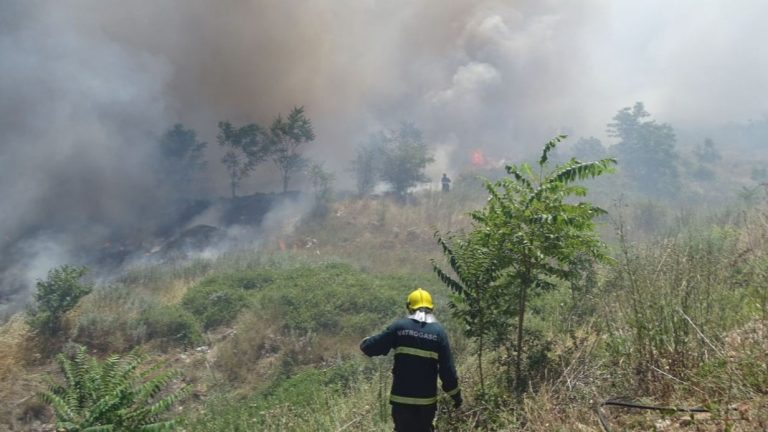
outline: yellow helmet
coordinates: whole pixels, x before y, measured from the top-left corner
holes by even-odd
[[[420,308],[426,308],[433,309],[433,303],[430,294],[426,291],[421,288],[418,288],[412,292],[408,296],[407,301],[407,305],[408,309],[412,310],[416,310]]]

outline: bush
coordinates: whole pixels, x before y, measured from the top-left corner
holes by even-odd
[[[366,420],[357,424],[360,419],[366,419],[371,413],[372,400],[363,400],[359,396],[369,399],[376,393],[370,392],[371,378],[375,372],[372,368],[365,369],[364,363],[354,362],[340,363],[325,369],[311,369],[301,371],[293,376],[278,380],[265,390],[244,401],[226,397],[219,398],[210,402],[207,409],[197,418],[192,420],[187,426],[189,431],[280,431],[287,430],[308,431],[343,430],[345,425],[359,426],[349,430],[382,430],[371,426],[365,427]],[[357,391],[356,397],[350,396]]]
[[[247,301],[247,296],[244,289],[234,287],[215,278],[209,278],[189,289],[182,300],[183,308],[197,318],[205,330],[208,330],[232,321],[245,306]]]
[[[52,336],[63,330],[61,321],[64,314],[73,308],[81,298],[91,292],[92,286],[80,283],[80,279],[87,273],[87,268],[65,265],[48,271],[47,280],[37,280],[37,291],[34,297],[35,302],[28,313],[28,322],[32,328],[46,336]]]
[[[357,337],[362,336],[372,328],[384,325],[386,320],[399,310],[397,305],[402,305],[408,289],[414,283],[398,276],[372,277],[354,269],[347,264],[331,263],[318,266],[298,268],[282,273],[271,288],[262,292],[259,302],[264,312],[283,318],[283,329],[300,333],[332,334]]]
[[[248,303],[248,292],[259,290],[273,282],[276,276],[273,271],[265,269],[258,270],[234,270],[224,273],[220,273],[209,276],[196,285],[189,289],[182,300],[182,305],[184,309],[192,314],[202,325],[205,331],[231,322]]]
[[[689,232],[670,240],[659,241],[644,245],[621,244],[623,255],[618,264],[607,274],[605,298],[608,305],[620,305],[615,311],[606,311],[605,316],[612,316],[607,346],[610,357],[632,364],[635,387],[646,391],[659,384],[655,370],[662,370],[682,379],[691,371],[699,368],[706,359],[719,355],[713,346],[722,344],[726,334],[750,319],[748,290],[735,284],[744,269],[744,263],[734,258],[740,255],[739,233],[731,229],[690,227]],[[654,390],[668,391],[667,387]]]
[[[149,307],[149,300],[142,296],[137,295],[136,290],[121,284],[102,286],[94,290],[78,307],[73,331],[71,333],[72,340],[103,353],[127,351],[146,340],[146,329],[137,318],[145,310]]]
[[[245,312],[237,319],[236,326],[237,330],[218,347],[218,354],[216,358],[216,367],[229,382],[243,384],[251,388],[269,381],[275,373],[272,369],[273,364],[269,361],[262,361],[275,357],[285,347],[286,341],[281,339],[273,324],[265,321],[262,316],[251,312]]]
[[[404,302],[407,291],[422,281],[400,276],[384,275],[371,276],[345,264],[327,263],[318,265],[306,265],[269,272],[272,282],[251,293],[252,307],[238,318],[235,324],[236,331],[219,348],[216,367],[228,381],[251,387],[265,385],[277,375],[289,375],[308,365],[318,365],[360,355],[357,346],[361,338],[385,327],[394,316],[405,314]],[[251,274],[267,274],[266,269]]]
[[[128,316],[99,310],[92,312],[86,313],[79,316],[73,332],[72,341],[86,346],[101,353],[114,352],[124,352],[146,340],[146,329]]]
[[[169,306],[157,306],[151,307],[143,312],[140,321],[145,330],[147,340],[160,339],[172,344],[180,344],[185,347],[189,347],[195,345],[199,345],[203,340],[199,325],[192,314],[185,310],[180,305],[171,305]]]

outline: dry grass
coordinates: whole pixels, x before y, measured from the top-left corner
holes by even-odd
[[[29,423],[46,417],[50,414],[36,399],[35,395],[45,387],[44,376],[51,366],[28,366],[30,354],[27,342],[31,335],[29,327],[26,323],[22,313],[18,313],[0,327],[0,386],[0,432],[11,431],[29,430]]]
[[[0,346],[3,348],[0,351],[0,382],[5,382],[9,377],[13,376],[21,370],[24,363],[23,343],[29,336],[30,330],[24,319],[23,314],[19,313],[12,316],[10,320],[0,327]]]
[[[154,293],[157,302],[161,304],[175,304],[179,303],[188,290],[196,281],[183,279],[185,280],[173,280],[166,284],[161,291]]]
[[[433,236],[436,230],[443,232],[460,229],[469,226],[469,219],[466,213],[471,209],[434,193],[418,197],[422,202],[418,205],[406,205],[387,199],[368,199],[348,201],[335,204],[326,220],[319,224],[309,224],[299,229],[283,246],[297,253],[318,257],[337,257],[354,263],[372,272],[422,273],[432,271],[428,259],[441,257]]]

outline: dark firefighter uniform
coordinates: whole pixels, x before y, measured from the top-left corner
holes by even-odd
[[[456,372],[447,336],[441,325],[435,321],[431,313],[431,298],[427,292],[420,289],[413,293],[422,292],[429,300],[429,308],[414,310],[409,308],[411,316],[396,321],[380,334],[364,339],[359,347],[368,356],[386,356],[390,350],[394,350],[393,382],[390,397],[393,419],[395,423],[395,431],[431,431],[436,408],[437,396],[437,377],[440,377],[443,391],[453,398],[455,407],[460,406],[462,401]]]

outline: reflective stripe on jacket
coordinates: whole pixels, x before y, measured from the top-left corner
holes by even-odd
[[[381,333],[363,340],[359,348],[368,356],[378,356],[387,355],[390,350],[394,350],[393,382],[390,397],[390,403],[414,405],[429,405],[437,402],[437,379],[439,375],[443,391],[452,396],[459,392],[458,379],[453,361],[447,336],[441,325],[436,322],[421,322],[413,319],[405,318],[396,321]]]

